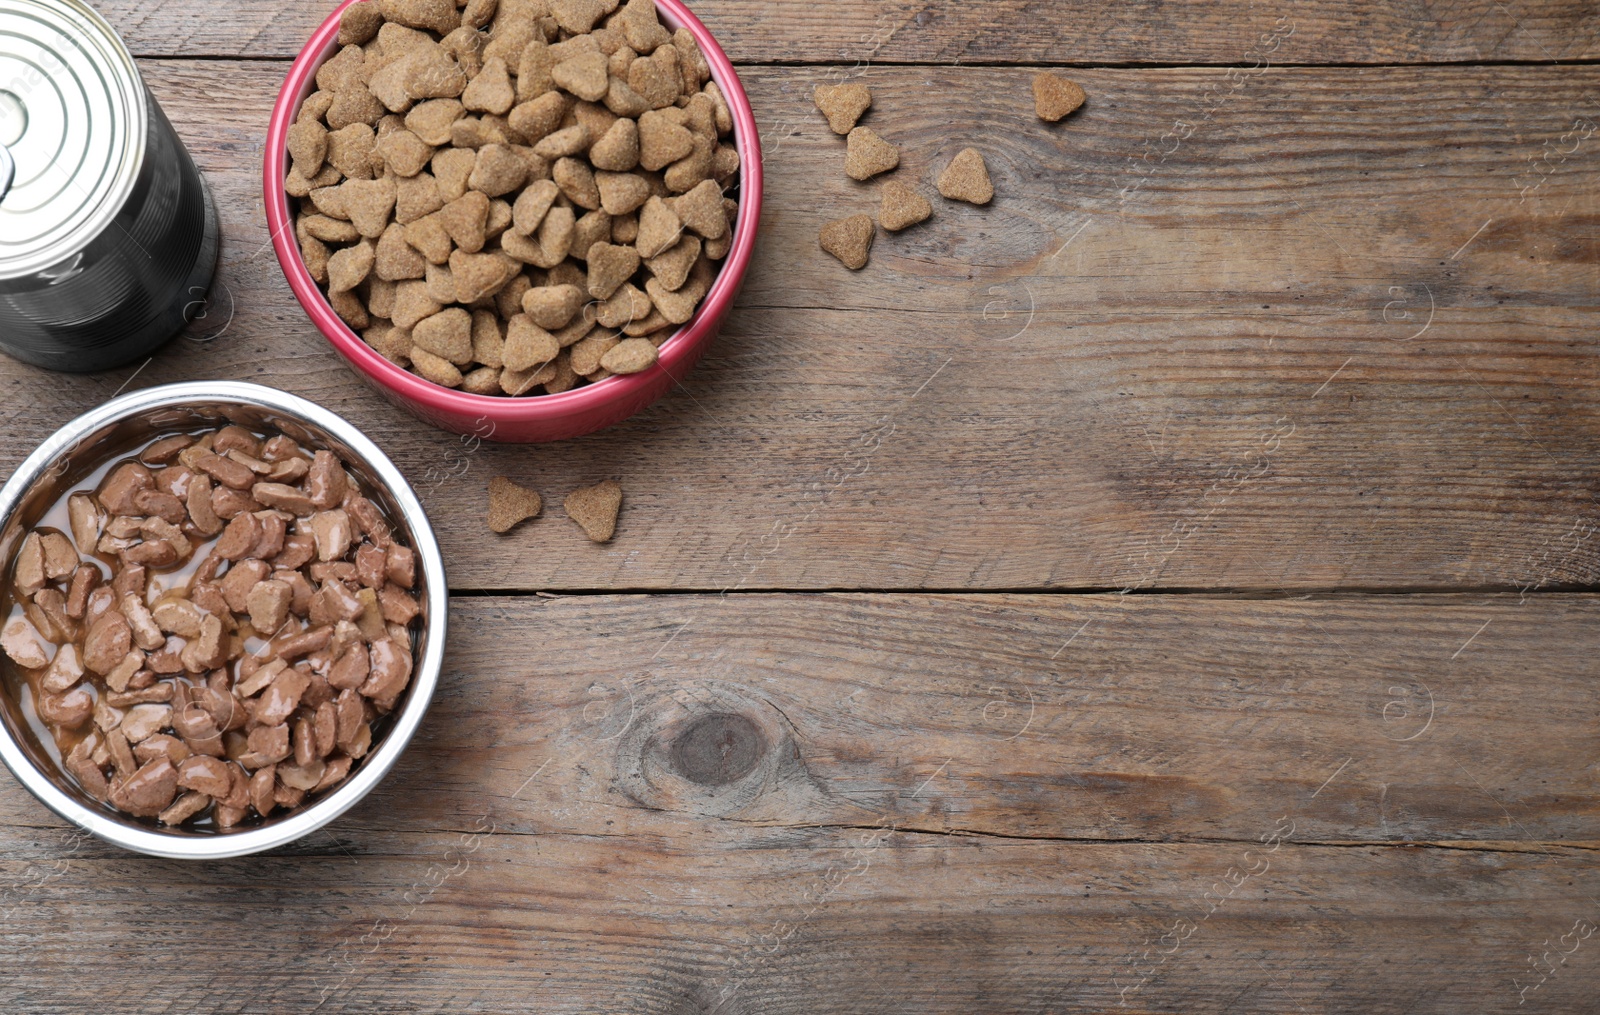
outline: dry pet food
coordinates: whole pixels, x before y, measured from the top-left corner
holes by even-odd
[[[926,220],[932,213],[931,203],[915,191],[897,181],[889,180],[883,186],[879,223],[886,231],[899,231]]]
[[[875,175],[892,170],[899,165],[900,157],[898,148],[885,140],[869,128],[858,126],[849,132],[847,140],[847,152],[845,164],[846,173],[855,180],[864,181]]]
[[[504,477],[497,476],[490,479],[488,490],[488,525],[494,533],[506,533],[522,522],[538,516],[542,509],[542,499],[537,492],[527,489]]]
[[[819,241],[824,250],[838,259],[847,267],[853,270],[859,270],[867,265],[869,252],[875,237],[876,228],[872,217],[863,214],[836,220],[825,225],[820,232]]]
[[[969,147],[959,152],[941,175],[937,184],[939,192],[948,199],[964,201],[977,205],[987,204],[993,197],[994,191],[982,155],[974,148]]]
[[[297,236],[304,263],[338,315],[380,355],[440,385],[484,395],[554,394],[616,374],[650,369],[657,349],[694,315],[731,247],[738,206],[724,194],[735,186],[741,158],[732,143],[733,115],[690,31],[663,28],[649,0],[471,0],[461,8],[449,0],[364,0],[341,14],[340,50],[323,64],[288,136],[287,193],[298,201]]]
[[[1057,122],[1080,107],[1086,99],[1086,94],[1080,86],[1071,81],[1049,72],[1041,72],[1033,78],[1032,86],[1037,116],[1048,122]]]
[[[814,103],[827,119],[832,130],[839,135],[848,135],[861,117],[872,104],[872,96],[868,87],[857,81],[836,85],[818,85],[814,91]]]
[[[606,480],[598,484],[573,491],[564,501],[564,508],[569,517],[582,528],[590,540],[597,542],[606,542],[613,536],[622,500],[622,489],[615,480]]]
[[[340,785],[368,753],[409,684],[413,663],[413,630],[419,613],[415,554],[397,539],[384,515],[332,452],[308,450],[286,436],[228,426],[219,430],[162,436],[59,501],[24,539],[11,566],[7,613],[0,644],[8,660],[5,684],[32,717],[33,734],[59,752],[63,766],[85,793],[126,814],[168,825],[224,829],[291,809]]]

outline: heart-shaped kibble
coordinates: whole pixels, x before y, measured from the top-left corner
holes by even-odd
[[[593,542],[607,542],[614,534],[622,500],[622,488],[615,480],[606,480],[593,486],[579,488],[565,498],[564,507],[569,517],[580,526]]]
[[[964,149],[952,160],[938,180],[937,186],[940,193],[948,199],[964,201],[977,205],[987,204],[993,197],[994,191],[982,155],[974,148]]]
[[[857,127],[848,133],[845,167],[847,175],[859,181],[864,181],[875,175],[894,169],[899,165],[900,157],[898,148],[885,140],[869,128]]]
[[[1086,99],[1086,94],[1080,86],[1069,80],[1048,72],[1041,72],[1033,78],[1032,86],[1037,116],[1048,122],[1057,122],[1080,107]]]
[[[490,479],[488,490],[488,524],[493,532],[504,534],[522,522],[538,516],[542,509],[542,499],[538,493],[521,486],[504,477],[496,476]]]
[[[867,215],[857,215],[830,222],[821,229],[819,237],[820,244],[824,250],[838,259],[848,268],[858,271],[867,264],[876,229],[873,219]]]
[[[931,203],[920,194],[898,181],[891,180],[884,182],[879,222],[886,231],[899,231],[926,220],[932,213]]]
[[[857,81],[836,85],[820,85],[814,91],[814,103],[827,119],[832,130],[839,135],[848,135],[863,113],[871,106],[872,96],[868,87]]]

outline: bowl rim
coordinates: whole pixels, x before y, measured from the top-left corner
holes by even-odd
[[[350,364],[383,389],[432,411],[511,424],[551,423],[603,406],[643,395],[653,383],[652,370],[632,375],[617,375],[561,393],[517,397],[473,394],[439,385],[396,365],[376,352],[339,317],[306,269],[295,241],[284,181],[288,168],[287,133],[300,104],[314,86],[315,73],[331,54],[344,8],[362,0],[342,0],[301,49],[285,79],[273,109],[263,153],[264,204],[271,243],[293,293],[318,330]],[[731,62],[708,30],[680,0],[654,0],[664,22],[687,28],[695,38],[733,115],[735,143],[741,158],[739,174],[740,198],[733,243],[711,287],[694,316],[661,343],[657,367],[676,383],[680,378],[673,368],[693,365],[695,348],[720,323],[721,311],[733,301],[752,258],[762,205],[763,169],[759,133],[749,101]]]
[[[155,410],[199,403],[230,403],[272,409],[324,431],[353,450],[382,482],[407,516],[415,552],[422,567],[428,614],[424,654],[416,661],[405,705],[389,732],[343,785],[302,810],[254,828],[214,835],[185,834],[129,824],[107,813],[88,808],[57,787],[22,748],[7,722],[0,722],[0,759],[24,787],[56,814],[104,840],[146,855],[179,859],[224,859],[285,845],[327,825],[359,802],[386,776],[406,748],[431,702],[442,668],[448,617],[448,591],[442,559],[431,525],[414,491],[390,459],[354,425],[322,406],[280,390],[248,382],[204,381],[162,385],[121,395],[63,425],[23,461],[0,490],[0,530],[9,525],[26,490],[89,435],[110,424]]]

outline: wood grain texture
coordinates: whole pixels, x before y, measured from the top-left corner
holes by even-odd
[[[787,0],[695,0],[690,5],[735,62],[944,63],[1140,63],[1254,65],[1258,59],[1301,64],[1343,63],[1356,64],[1579,60],[1595,57],[1597,18],[1593,5],[1577,0],[1525,0],[1511,5],[1485,0],[1403,0],[1394,4],[1361,0],[1328,0],[1315,4],[1253,4],[1249,2],[1108,4],[1079,0],[1038,5],[1019,0],[923,3],[906,0],[836,5]],[[138,56],[293,57],[335,5],[327,0],[285,6],[269,0],[237,0],[222,13],[196,0],[119,0],[104,11]],[[1261,36],[1292,28],[1279,44],[1260,42]]]
[[[205,334],[232,313],[227,331],[210,343],[176,340],[143,369],[72,378],[0,362],[10,421],[0,437],[0,466],[16,462],[63,421],[124,387],[223,376],[267,381],[343,412],[375,437],[422,491],[444,543],[457,589],[1469,587],[1548,589],[1597,580],[1592,450],[1600,427],[1594,330],[1597,273],[1596,138],[1571,138],[1572,154],[1528,162],[1557,145],[1600,82],[1593,68],[1278,69],[1235,90],[1219,70],[1097,70],[1080,76],[1102,102],[1057,128],[1031,116],[1025,70],[875,68],[873,124],[905,150],[900,179],[926,182],[960,144],[983,144],[1000,194],[987,210],[940,201],[930,223],[879,240],[867,270],[850,274],[816,248],[815,232],[828,217],[876,209],[877,188],[844,178],[841,147],[806,98],[825,72],[760,69],[746,75],[767,140],[768,197],[756,262],[734,314],[705,362],[658,405],[608,432],[554,446],[469,448],[376,400],[315,333],[282,281],[259,210],[259,144],[281,64],[151,61],[143,69],[219,195],[225,232],[223,281]],[[617,539],[590,545],[555,507],[570,489],[609,476],[628,492]],[[500,473],[532,485],[552,504],[545,518],[492,541],[481,524],[487,478]],[[946,94],[969,95],[971,109],[952,119]],[[1176,122],[1198,124],[1185,140],[1170,136]]]
[[[9,941],[29,958],[0,975],[0,1005],[13,1012],[120,1011],[580,1012],[908,1012],[1221,1011],[1510,1012],[1539,976],[1528,964],[1596,914],[1592,666],[1583,649],[1598,609],[1590,596],[1392,597],[1274,601],[1162,596],[738,595],[459,599],[452,613],[452,650],[437,702],[402,764],[373,796],[322,834],[265,857],[198,865],[142,858],[71,838],[11,780],[0,781],[0,918]],[[762,732],[766,745],[737,779],[672,766],[678,741],[734,719]],[[1580,1011],[1600,981],[1590,942],[1569,937],[1575,951],[1527,998],[1553,1011]],[[212,959],[217,928],[235,926],[225,963]]]

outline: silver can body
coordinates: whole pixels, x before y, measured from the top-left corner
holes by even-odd
[[[22,361],[53,370],[83,372],[110,369],[151,353],[185,326],[203,306],[217,263],[219,236],[215,207],[200,173],[141,78],[130,54],[112,28],[81,0],[0,0],[0,211],[0,350]]]

